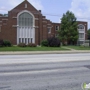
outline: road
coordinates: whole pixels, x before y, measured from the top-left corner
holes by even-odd
[[[0,58],[0,90],[82,90],[81,88],[81,84],[85,82],[88,83],[90,83],[90,53],[84,53],[86,54],[79,53],[81,54],[52,54],[34,55],[1,55]]]

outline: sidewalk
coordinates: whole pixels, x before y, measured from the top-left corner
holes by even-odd
[[[67,54],[80,53],[90,53],[90,50],[71,50],[69,51],[12,51],[6,52],[8,51],[4,52],[0,52],[0,55],[27,55],[40,54]]]
[[[72,51],[78,51],[76,50],[71,48],[65,47],[62,48],[68,49]]]

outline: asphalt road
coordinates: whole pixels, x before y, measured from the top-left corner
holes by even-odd
[[[0,90],[82,90],[81,88],[81,84],[85,82],[88,83],[90,83],[90,54],[88,53],[82,54],[54,54],[36,55],[1,55],[0,58]]]

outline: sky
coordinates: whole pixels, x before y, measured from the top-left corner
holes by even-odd
[[[28,0],[36,9],[41,10],[42,10],[42,14],[45,16],[47,16],[45,17],[53,22],[58,22],[56,23],[60,22],[60,19],[64,13],[66,13],[68,10],[73,12],[75,15],[77,19],[77,21],[87,21],[88,23],[88,28],[90,28],[90,0]],[[6,13],[19,4],[25,0],[0,0],[0,13],[4,13],[2,14]]]

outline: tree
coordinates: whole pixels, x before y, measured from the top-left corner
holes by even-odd
[[[76,44],[77,40],[78,40],[78,36],[77,23],[75,15],[71,12],[69,11],[67,11],[65,15],[64,13],[63,16],[61,19],[61,23],[59,33],[59,37],[63,44],[66,42],[68,43],[66,44]]]
[[[90,29],[88,29],[87,33],[88,37],[87,37],[89,41],[89,48],[90,46]]]
[[[88,38],[90,41],[90,30],[89,28],[87,32]]]

